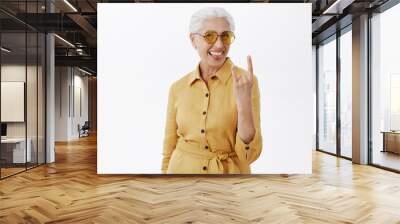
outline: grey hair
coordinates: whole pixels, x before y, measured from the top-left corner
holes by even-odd
[[[235,27],[234,21],[232,16],[224,9],[219,7],[207,7],[199,10],[194,13],[191,18],[189,26],[189,32],[192,33],[196,33],[200,32],[204,21],[208,19],[215,18],[223,18],[228,22],[230,29],[230,31],[234,31]]]

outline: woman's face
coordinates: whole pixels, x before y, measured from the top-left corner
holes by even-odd
[[[201,35],[192,34],[190,35],[193,47],[197,50],[202,62],[211,67],[221,67],[225,61],[226,58],[229,51],[230,46],[223,43],[220,36],[214,44],[207,43]],[[204,21],[202,25],[203,25],[201,31],[198,33],[203,34],[207,31],[213,30],[220,34],[225,31],[230,31],[229,23],[223,18],[212,18]]]

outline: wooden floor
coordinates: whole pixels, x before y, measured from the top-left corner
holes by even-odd
[[[56,163],[39,167],[0,181],[0,223],[173,223],[374,223],[400,223],[400,175],[369,166],[352,165],[350,161],[341,159],[318,152],[313,153],[313,175],[266,175],[223,177],[186,176],[186,177],[168,176],[96,176],[96,137],[89,137],[82,140],[65,144],[56,144]]]

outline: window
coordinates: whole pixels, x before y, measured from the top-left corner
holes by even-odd
[[[348,32],[343,33],[340,37],[340,123],[340,145],[341,143],[340,152],[341,156],[352,158],[352,36],[351,27],[350,25]]]
[[[321,150],[332,153],[336,153],[336,83],[336,41],[334,36],[330,42],[329,40],[326,44],[319,45],[318,52],[318,114],[318,149]]]
[[[400,22],[400,5],[397,5],[379,14],[374,14],[371,20],[372,47],[371,52],[372,65],[371,78],[371,119],[372,123],[371,128],[372,147],[371,158],[373,164],[396,170],[400,170],[400,80],[400,65],[399,61],[400,43],[400,34],[398,31],[398,26]]]

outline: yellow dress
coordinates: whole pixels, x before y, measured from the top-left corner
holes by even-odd
[[[248,144],[244,143],[237,133],[237,127],[238,115],[235,97],[233,93],[233,83],[231,71],[232,62],[228,57],[223,65],[208,82],[208,86],[200,77],[199,66],[193,71],[172,84],[169,91],[162,164],[162,173],[167,174],[251,174],[250,164],[259,157],[262,149],[262,141],[260,125],[260,104],[258,82],[255,76],[253,85],[252,100],[253,118],[256,131],[254,138]],[[245,70],[238,68],[238,75],[245,74]]]

